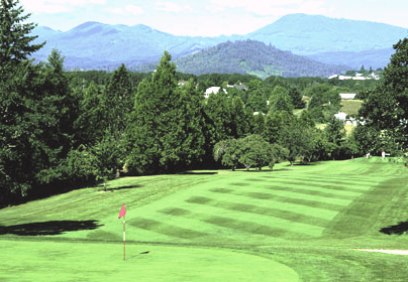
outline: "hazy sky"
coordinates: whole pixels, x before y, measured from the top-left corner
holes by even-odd
[[[238,34],[248,33],[273,22],[282,16],[293,13],[319,14],[331,17],[373,21],[395,25],[408,28],[408,0],[402,0],[267,0],[132,0],[20,0],[26,12],[32,13],[30,20],[40,25],[47,26],[64,31],[74,27],[86,21],[95,21],[112,24],[122,24],[129,25],[144,24],[159,30],[178,35],[201,35],[206,36]]]

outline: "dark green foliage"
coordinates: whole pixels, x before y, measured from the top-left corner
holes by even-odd
[[[315,125],[316,125],[312,115],[310,112],[310,111],[305,110],[303,111],[302,111],[299,118],[306,126],[311,127],[315,127]]]
[[[339,111],[340,107],[340,102],[341,100],[337,89],[333,88],[326,84],[315,84],[308,87],[305,91],[305,95],[311,98],[308,106],[308,110],[315,121],[322,122],[327,122],[335,113]]]
[[[303,163],[312,162],[310,161],[321,159],[325,155],[326,145],[325,139],[323,137],[321,131],[315,128],[307,126],[302,120],[297,119],[293,119],[290,123],[283,127],[281,133],[280,137],[279,144],[286,147],[289,151],[289,155],[288,160],[293,164],[297,160]]]
[[[295,109],[301,109],[305,107],[305,103],[302,98],[303,98],[301,93],[299,89],[295,87],[290,87],[288,93],[291,99],[291,101]]]
[[[396,143],[396,146],[402,149],[408,146],[408,75],[408,38],[404,38],[395,45],[395,54],[392,55],[390,63],[384,71],[384,79],[382,84],[373,91],[369,93],[368,97],[360,110],[360,114],[368,121],[367,126],[373,127],[383,131],[382,133],[389,139]]]
[[[224,140],[219,142],[215,144],[213,152],[214,158],[216,162],[220,161],[223,166],[230,167],[234,170],[238,167],[239,163],[239,159],[241,154],[241,150],[240,145],[238,140],[234,139],[227,139],[229,140]]]
[[[57,172],[57,168],[70,150],[72,144],[73,128],[72,124],[76,114],[76,102],[68,87],[68,81],[63,72],[63,60],[56,51],[52,52],[47,63],[42,65],[34,66],[27,61],[27,57],[42,46],[30,43],[36,38],[28,35],[35,25],[23,22],[29,17],[22,15],[23,9],[18,6],[18,1],[1,1],[1,34],[2,40],[0,54],[2,63],[1,68],[0,95],[0,140],[1,144],[0,155],[0,185],[3,197],[2,201],[10,201],[12,197],[19,198],[27,194],[30,189],[39,185],[49,184],[59,179],[61,175]]]
[[[92,81],[84,90],[81,94],[83,94],[80,100],[79,107],[79,116],[75,123],[76,139],[79,144],[87,145],[89,144],[91,145],[100,140],[103,134],[104,130],[103,116],[102,99],[102,92],[101,88]]]
[[[204,137],[200,127],[203,123],[203,119],[201,102],[194,86],[190,83],[184,88],[177,86],[175,67],[171,62],[171,56],[166,52],[162,58],[159,66],[154,74],[139,84],[136,96],[135,108],[132,114],[132,119],[127,132],[127,141],[130,153],[128,157],[127,165],[131,173],[152,173],[185,168],[195,160],[199,159],[203,153]]]
[[[290,98],[288,90],[280,86],[276,86],[273,90],[269,99],[270,105],[270,111],[285,111],[289,113],[292,113],[294,108],[291,97]]]
[[[268,110],[267,101],[268,100],[270,95],[269,91],[263,84],[260,80],[251,80],[248,84],[249,90],[248,88],[247,101],[246,103],[248,108],[254,112],[260,112],[267,113]]]
[[[270,111],[266,117],[265,123],[264,130],[262,134],[267,141],[271,143],[277,143],[279,139],[280,140],[282,132],[282,129],[286,126],[291,123],[291,122],[294,118],[293,114],[286,111]]]
[[[342,158],[342,150],[343,144],[345,140],[345,133],[344,124],[342,121],[338,120],[334,117],[332,117],[327,124],[326,128],[324,130],[325,136],[328,143],[329,153],[332,157],[333,159],[337,159]]]
[[[249,133],[251,129],[252,111],[248,110],[245,106],[242,100],[238,97],[233,97],[235,98],[230,98],[231,107],[232,121],[232,136],[236,138],[242,137]]]
[[[93,172],[96,177],[96,181],[102,181],[106,191],[106,182],[111,179],[115,177],[119,170],[123,165],[122,161],[124,156],[123,153],[123,146],[115,137],[110,131],[106,131],[102,139],[89,149],[89,157],[91,165]],[[84,161],[89,162],[89,159]]]
[[[334,117],[332,117],[327,124],[326,128],[324,130],[325,133],[328,141],[336,145],[340,145],[341,142],[344,141],[345,135],[344,123]]]
[[[253,115],[252,122],[252,133],[255,134],[261,135],[264,133],[265,127],[265,118],[263,114],[262,113],[258,113],[258,114]]]
[[[74,133],[73,123],[77,115],[77,102],[73,96],[68,86],[68,81],[63,71],[63,60],[57,51],[54,50],[49,57],[49,61],[39,71],[43,74],[37,77],[33,86],[36,91],[36,98],[32,102],[31,111],[27,116],[32,122],[35,134],[30,142],[32,147],[33,161],[36,165],[35,171],[39,171],[37,181],[41,184],[47,184],[58,180],[58,176],[54,177],[54,170],[66,156],[72,147],[72,141]]]
[[[31,66],[21,64],[13,68],[13,72],[7,80],[0,79],[0,175],[1,201],[10,200],[11,197],[20,197],[26,195],[27,190],[31,188],[32,178],[30,154],[31,149],[30,144],[30,139],[32,132],[32,127],[26,116],[29,109],[26,101],[29,94],[25,88],[26,83],[30,83],[27,79],[28,75],[31,71]]]
[[[31,32],[35,28],[35,24],[26,22],[30,15],[28,14],[24,14],[24,10],[20,5],[19,0],[0,0],[0,39],[1,37],[0,46],[0,76],[3,78],[9,68],[11,68],[25,60],[34,52],[40,49],[45,44],[34,44],[31,42],[37,38],[37,36],[30,36]]]
[[[107,85],[101,100],[102,114],[102,120],[100,121],[103,125],[103,128],[110,130],[114,135],[119,136],[124,130],[127,124],[128,116],[133,108],[133,90],[128,71],[124,65],[121,65],[112,75]]]
[[[251,135],[246,137],[241,140],[241,152],[239,160],[248,170],[251,167],[257,167],[260,171],[263,166],[270,164],[273,160],[271,156],[272,152],[269,147],[270,144],[265,141],[260,135]]]
[[[353,136],[356,141],[358,145],[359,151],[362,154],[368,154],[366,153],[374,154],[378,154],[380,151],[379,139],[380,133],[378,130],[373,127],[364,126],[362,125],[358,125],[353,132]]]
[[[231,139],[220,141],[215,145],[213,154],[216,161],[221,161],[222,165],[230,167],[234,170],[240,165],[244,166],[248,169],[252,167],[255,167],[261,170],[263,166],[269,165],[272,169],[275,163],[286,159],[288,155],[288,151],[284,148],[276,144],[271,144],[266,141],[259,135],[254,134],[243,138],[237,139]]]

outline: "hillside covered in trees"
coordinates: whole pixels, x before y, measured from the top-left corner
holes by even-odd
[[[347,67],[336,66],[323,64],[301,56],[295,55],[290,52],[280,50],[272,46],[258,41],[247,40],[245,41],[225,42],[189,56],[176,59],[175,62],[179,71],[198,75],[208,73],[233,73],[252,74],[264,78],[272,75],[288,77],[318,77],[327,76],[347,70]]]

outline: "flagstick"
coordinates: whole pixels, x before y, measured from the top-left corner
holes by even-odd
[[[124,246],[123,253],[123,260],[126,260],[126,222],[124,217],[123,224],[123,242]]]

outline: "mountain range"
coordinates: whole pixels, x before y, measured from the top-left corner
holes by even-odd
[[[330,69],[335,65],[342,65],[353,69],[361,66],[377,68],[383,67],[387,64],[392,53],[392,45],[408,35],[408,29],[379,23],[341,19],[335,19],[322,16],[299,14],[291,14],[283,17],[273,23],[246,35],[221,36],[217,37],[201,37],[177,36],[156,30],[144,25],[127,26],[123,25],[111,25],[95,22],[87,22],[65,32],[57,31],[47,27],[38,27],[34,29],[33,33],[38,36],[37,42],[48,42],[41,50],[34,54],[35,59],[41,61],[46,59],[53,48],[59,50],[65,58],[65,68],[70,69],[104,69],[111,70],[124,63],[131,68],[138,69],[157,63],[165,50],[169,51],[184,71],[199,73],[203,71],[202,65],[195,67],[191,66],[198,53],[202,53],[201,58],[212,52],[211,48],[230,48],[232,42],[239,41],[258,41],[274,48],[290,52],[294,55],[308,56],[308,62],[312,60],[327,64],[326,68]],[[251,62],[246,60],[244,66],[236,67],[235,72],[240,72],[244,70],[248,73],[261,71],[250,67],[261,59],[251,56]],[[293,75],[289,68],[285,70],[279,69],[282,75]],[[278,65],[282,63],[274,64],[269,60],[267,65]],[[236,44],[235,48],[243,47],[243,44]],[[260,73],[269,73],[265,69]],[[306,73],[313,73],[308,69]],[[228,58],[219,57],[223,60]]]

